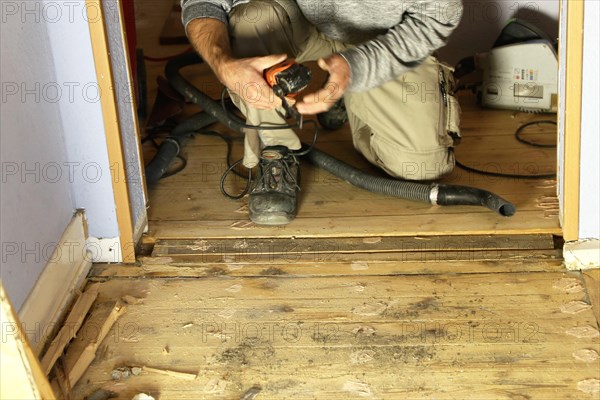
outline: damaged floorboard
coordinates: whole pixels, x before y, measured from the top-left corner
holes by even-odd
[[[481,250],[516,250],[521,251],[554,249],[554,241],[552,235],[531,235],[511,236],[492,235],[486,236],[421,237],[387,237],[315,239],[311,238],[283,239],[278,238],[266,239],[232,239],[162,240],[156,243],[152,253],[152,257],[186,256],[215,256],[277,254],[291,255],[328,253],[332,254],[349,253],[440,252],[476,251]]]
[[[338,275],[342,276],[443,274],[560,271],[564,269],[560,242],[550,235],[486,235],[482,236],[422,237],[377,237],[359,238],[231,239],[160,240],[156,242],[149,257],[141,257],[137,266],[127,266],[98,264],[93,267],[90,276],[96,279],[107,279],[113,277],[151,277],[172,278],[218,276],[325,276]]]
[[[311,238],[158,240],[149,257],[142,257],[136,266],[94,265],[89,279],[100,286],[100,300],[136,297],[103,347],[103,351],[74,390],[78,399],[100,388],[115,391],[123,400],[141,392],[168,399],[239,399],[251,388],[261,387],[258,399],[334,399],[338,398],[407,399],[595,399],[600,378],[600,335],[594,309],[597,297],[592,274],[565,273],[561,253],[553,236],[544,234],[511,236],[387,237],[315,239]],[[122,381],[113,381],[110,374],[115,368],[148,367],[185,376],[186,380],[145,369],[141,374]]]
[[[101,387],[118,393],[118,398],[129,399],[143,391],[162,399],[239,399],[250,387],[261,386],[260,399],[423,398],[450,399],[595,399],[599,393],[593,393],[600,379],[598,323],[589,300],[593,297],[582,275],[559,272],[445,273],[426,275],[394,275],[391,263],[385,277],[364,268],[360,276],[346,275],[327,263],[320,265],[326,271],[311,277],[312,269],[303,276],[279,275],[202,275],[186,277],[124,274],[101,278],[96,267],[92,279],[99,281],[99,301],[113,301],[128,295],[129,307],[102,345],[99,354],[74,390],[74,398],[83,398]],[[111,370],[122,367],[152,367],[124,381],[112,381]],[[124,271],[154,267],[141,264],[137,267],[112,266]],[[153,373],[151,368],[175,372],[172,376]],[[187,377],[198,374],[195,380],[177,378],[177,372]]]
[[[177,257],[142,258],[138,266],[127,266],[104,264],[95,265],[89,277],[102,281],[113,278],[195,278],[221,276],[237,277],[274,276],[298,277],[313,276],[355,276],[357,280],[364,275],[390,276],[397,275],[419,275],[442,274],[528,272],[537,272],[564,271],[561,251],[550,252],[546,250],[518,253],[513,251],[471,252],[447,254],[421,253],[390,253],[382,256],[359,254],[343,254],[334,260],[324,261],[331,255],[312,257],[304,260],[299,257],[283,257],[276,260],[265,258],[262,263],[254,258],[226,258],[218,262],[203,262],[197,258]]]

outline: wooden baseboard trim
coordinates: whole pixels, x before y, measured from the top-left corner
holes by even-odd
[[[564,252],[565,266],[570,270],[587,270],[600,268],[600,239],[590,239],[581,241],[565,243]]]
[[[54,400],[55,396],[46,377],[41,368],[38,359],[33,353],[29,343],[22,330],[19,320],[0,280],[0,322],[3,328],[3,336],[0,346],[1,351],[0,364],[1,375],[0,384],[0,399],[41,399]]]
[[[92,261],[86,250],[86,234],[87,230],[84,212],[77,212],[66,229],[51,258],[22,307],[19,314],[24,330],[28,337],[35,355],[39,356],[47,340],[53,336],[58,328],[58,324],[67,308],[71,303],[76,293],[81,287],[92,265]]]

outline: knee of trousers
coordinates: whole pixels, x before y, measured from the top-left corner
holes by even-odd
[[[440,132],[434,127],[425,130],[422,125],[420,130],[413,127],[407,132],[399,127],[393,127],[369,125],[353,112],[356,104],[349,103],[349,117],[354,147],[370,162],[384,170],[391,176],[407,180],[424,181],[437,179],[451,172],[455,165],[455,161],[451,138],[444,132]]]
[[[416,151],[404,148],[387,142],[376,141],[371,143],[371,152],[370,157],[373,163],[381,168],[394,177],[406,180],[417,181],[428,181],[437,179],[452,172],[455,165],[454,153],[452,148],[442,147],[425,151]]]
[[[246,57],[263,56],[271,54],[284,53],[294,57],[299,51],[299,44],[304,42],[308,37],[310,32],[303,16],[295,1],[287,0],[255,0],[242,5],[236,6],[229,15],[229,31],[231,39],[233,53],[238,57]]]

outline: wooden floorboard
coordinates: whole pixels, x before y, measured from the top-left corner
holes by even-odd
[[[286,227],[270,228],[254,225],[242,216],[229,220],[190,221],[156,221],[151,224],[150,234],[158,238],[171,239],[192,239],[200,237],[221,238],[234,237],[257,238],[282,237],[327,237],[354,236],[359,237],[401,235],[406,236],[471,234],[475,235],[496,234],[562,234],[557,221],[541,212],[527,211],[519,213],[519,218],[502,218],[489,213],[476,213],[468,207],[463,207],[464,213],[403,216],[391,216],[298,218]],[[466,229],[466,222],[478,221],[476,225],[472,224]],[[525,227],[525,223],[531,226]]]
[[[413,216],[402,225],[378,226],[376,220],[369,223],[377,232],[408,237],[415,233],[409,228],[420,222],[424,215],[435,214],[441,229],[446,219],[459,214],[468,218],[467,222],[451,229],[455,234],[494,233],[486,224],[490,219],[502,226],[507,222],[521,227],[521,233],[560,233],[555,181],[503,179],[472,174],[459,169],[442,181],[446,183],[480,187],[494,192],[515,203],[518,211],[516,216],[506,221],[489,210],[479,207],[439,207],[372,194],[350,186],[327,173],[305,165],[303,169],[303,189],[299,194],[301,214],[298,220],[300,226],[310,224],[315,217],[325,220],[342,216],[347,218],[336,231],[335,235],[361,236],[359,228],[363,228],[360,218],[377,216],[386,217]],[[223,220],[233,224],[247,219],[246,211],[247,199],[235,202],[223,199],[218,187],[219,179],[227,167],[219,155],[224,153],[224,146],[215,144],[213,148],[205,150],[207,155],[193,156],[191,148],[188,152],[189,162],[188,169],[179,176],[167,179],[151,190],[150,219],[160,224],[165,221],[198,221],[195,231],[191,233],[191,238],[217,234],[233,237],[239,236],[234,229],[221,233],[211,232],[210,224]],[[478,167],[491,171],[502,171],[510,173],[523,172],[518,164],[478,163],[475,158],[467,162],[471,166]],[[372,170],[353,149],[349,149],[343,158],[348,162]],[[539,167],[532,164],[522,168],[529,172],[544,173],[552,170],[553,166]],[[238,179],[227,185],[231,192],[241,191],[246,183]],[[151,234],[157,238],[172,238],[176,236],[162,230]],[[307,230],[306,235],[321,236],[316,225],[313,231]],[[425,230],[426,234],[436,235],[436,226]],[[281,235],[281,228],[271,228],[272,235]],[[337,145],[322,144],[321,148],[333,150]],[[447,234],[447,230],[438,230],[437,234]],[[480,158],[487,160],[495,158],[487,155]],[[353,215],[360,219],[352,220]],[[199,152],[203,146],[197,146]]]
[[[183,150],[189,162],[186,170],[149,188],[150,240],[171,239],[261,237],[320,237],[337,236],[360,237],[376,235],[389,236],[495,234],[560,234],[556,181],[545,179],[532,180],[500,178],[470,173],[457,167],[453,173],[442,179],[442,183],[479,187],[497,193],[516,205],[518,212],[513,218],[506,219],[480,207],[439,207],[377,195],[353,187],[328,174],[302,162],[302,190],[299,195],[299,213],[295,222],[284,228],[257,227],[247,223],[247,198],[236,202],[225,199],[219,191],[220,178],[227,168],[225,158],[226,146],[216,138],[198,137]],[[466,165],[487,171],[515,174],[552,174],[556,169],[556,150],[525,146],[514,138],[514,131],[524,123],[555,117],[505,111],[480,109],[469,94],[461,94],[463,141],[456,149],[456,157]],[[381,171],[370,165],[354,150],[349,129],[345,128],[335,132],[321,132],[317,147],[365,171],[381,175]],[[221,87],[206,66],[185,68],[183,72],[187,78],[212,96],[218,97]],[[531,127],[524,133],[528,139],[542,143],[552,143],[556,137],[555,129],[546,125]],[[152,63],[149,67],[149,93],[153,96],[156,92],[155,76],[162,73],[162,64]],[[242,179],[235,179],[227,183],[228,190],[239,193],[246,185]],[[240,139],[234,142],[233,158],[240,158],[243,146]],[[155,151],[148,143],[144,150],[147,161]],[[305,129],[300,136],[305,142],[311,139],[311,130]],[[146,38],[145,45],[159,49],[158,54],[165,54],[165,46],[150,45]],[[218,124],[215,129],[226,134],[236,135]],[[173,46],[171,53],[176,53],[179,47]]]
[[[310,238],[276,239],[168,240],[162,240],[156,243],[152,253],[152,257],[177,256],[223,256],[243,254],[248,255],[277,254],[296,255],[322,252],[333,253],[376,253],[419,252],[441,252],[491,250],[553,250],[555,245],[553,237],[549,235],[533,235],[511,236],[489,235],[484,236],[424,237],[384,237],[362,238],[338,238],[327,240]]]
[[[295,277],[318,276],[355,276],[358,280],[362,276],[431,275],[448,274],[558,272],[564,270],[562,254],[561,250],[537,250],[525,249],[468,251],[456,250],[429,252],[380,253],[337,253],[321,248],[316,251],[299,254],[294,252],[286,253],[278,252],[255,255],[242,252],[225,254],[218,256],[183,256],[141,257],[137,266],[128,266],[105,264],[96,264],[89,275],[93,279],[102,281],[114,278],[193,278],[222,276],[227,277],[255,277],[278,276]]]
[[[589,300],[593,307],[594,313],[596,317],[599,328],[600,326],[600,270],[598,269],[584,272],[585,281],[589,296]]]
[[[576,314],[561,312],[565,305],[588,299],[582,275],[551,272],[536,273],[475,274],[420,276],[206,277],[200,279],[114,278],[100,284],[100,301],[120,298],[126,295],[141,298],[138,304],[131,305],[103,345],[104,349],[75,388],[75,398],[82,398],[99,388],[113,390],[124,400],[141,391],[167,399],[239,399],[245,391],[256,385],[261,387],[260,399],[304,398],[493,399],[591,399],[598,397],[578,390],[579,382],[600,378],[599,361],[579,362],[573,354],[582,350],[600,351],[593,311],[587,307]],[[111,370],[125,366],[144,366],[196,374],[197,378],[191,381],[146,372],[122,382],[111,381]]]

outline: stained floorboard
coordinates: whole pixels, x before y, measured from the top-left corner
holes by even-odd
[[[75,389],[75,398],[81,398],[99,388],[114,390],[123,400],[143,391],[163,399],[239,399],[246,390],[258,384],[262,389],[259,399],[296,398],[508,399],[523,398],[558,399],[594,399],[597,394],[585,393],[578,389],[579,382],[600,378],[599,361],[584,363],[572,355],[581,349],[600,351],[596,319],[590,307],[575,314],[563,312],[564,307],[576,301],[588,301],[583,276],[558,272],[400,276],[376,276],[364,271],[362,276],[218,276],[189,279],[173,278],[113,278],[100,284],[100,301],[110,301],[128,295],[142,299],[138,304],[130,305],[104,344],[104,348]],[[191,382],[147,372],[123,382],[112,381],[111,370],[125,366],[146,366],[196,374],[197,378]]]

